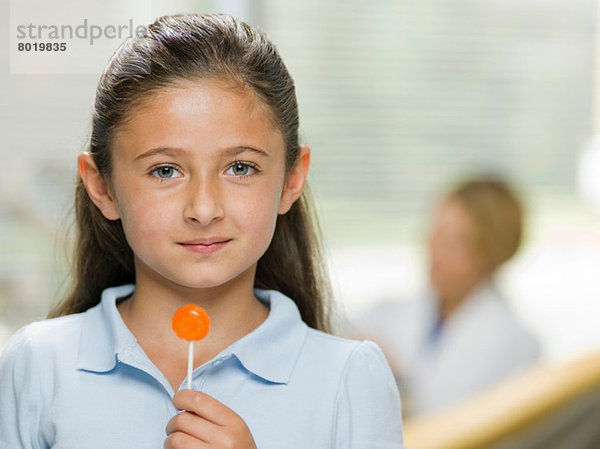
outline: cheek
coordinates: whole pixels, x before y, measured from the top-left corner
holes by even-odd
[[[274,177],[264,178],[259,185],[245,191],[240,195],[233,196],[229,202],[228,215],[235,222],[238,234],[244,238],[246,242],[245,246],[249,251],[248,256],[257,260],[266,252],[271,242],[275,228],[281,196],[282,180]]]
[[[467,249],[465,249],[456,252],[449,264],[448,269],[450,275],[458,279],[471,279],[477,276],[480,270],[479,263],[473,252]]]
[[[238,225],[248,232],[252,234],[252,238],[259,238],[266,235],[269,239],[272,235],[276,220],[280,196],[274,189],[266,189],[262,193],[250,192],[246,195],[235,195],[229,203],[227,214],[229,217],[234,218]]]
[[[155,238],[160,235],[164,235],[170,227],[168,221],[173,215],[173,211],[169,211],[173,206],[173,202],[165,201],[158,202],[152,198],[139,194],[126,197],[119,197],[117,202],[123,227],[128,241],[132,247],[138,242],[143,239]]]
[[[464,248],[454,242],[443,241],[445,239],[434,239],[430,246],[430,255],[432,262],[432,268],[436,277],[441,280],[451,281],[455,279],[463,278],[470,270],[471,263],[470,258]]]

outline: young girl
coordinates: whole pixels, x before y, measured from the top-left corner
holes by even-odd
[[[0,448],[275,448],[403,448],[399,394],[383,355],[374,343],[345,340],[328,334],[325,280],[304,187],[310,160],[310,148],[298,144],[298,113],[293,81],[272,43],[260,32],[226,15],[183,15],[159,18],[144,34],[128,39],[110,60],[98,84],[89,152],[80,154],[76,206],[78,233],[75,284],[70,296],[52,312],[52,319],[24,327],[11,339],[0,361]],[[190,303],[202,305],[212,319],[209,335],[195,346],[193,389],[185,389],[187,344],[171,331],[171,316],[180,306]]]

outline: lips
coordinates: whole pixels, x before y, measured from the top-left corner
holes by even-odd
[[[230,238],[218,237],[212,237],[210,238],[202,238],[188,241],[182,242],[179,244],[186,245],[209,245],[217,243],[221,243],[226,242],[231,240]]]
[[[233,239],[218,237],[213,237],[209,238],[204,238],[196,239],[178,243],[186,249],[192,252],[202,254],[208,254],[213,253],[221,249],[229,243]]]

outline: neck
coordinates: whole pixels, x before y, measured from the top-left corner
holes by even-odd
[[[197,365],[210,359],[228,346],[256,328],[265,320],[269,310],[255,298],[253,291],[255,266],[230,281],[215,287],[203,289],[192,289],[173,284],[163,278],[159,279],[145,274],[144,268],[136,269],[136,289],[132,297],[120,303],[118,307],[123,319],[142,347],[147,353],[176,348],[184,352],[188,344],[177,337],[171,328],[171,319],[176,310],[183,305],[192,303],[202,306],[207,312],[211,321],[210,333],[196,349]]]

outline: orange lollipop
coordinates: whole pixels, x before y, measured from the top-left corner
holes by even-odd
[[[200,306],[193,304],[188,304],[178,309],[173,316],[172,321],[172,327],[178,337],[188,341],[197,341],[205,338],[209,330],[210,324],[210,319],[206,311]]]
[[[210,320],[206,311],[200,306],[193,304],[188,304],[178,309],[172,317],[172,327],[179,338],[189,341],[187,380],[187,388],[192,390],[193,351],[193,342],[205,338],[209,330],[210,324]]]

